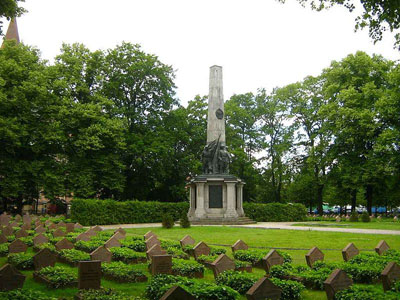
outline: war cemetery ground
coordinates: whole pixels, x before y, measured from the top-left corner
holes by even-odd
[[[159,227],[121,229],[118,224],[85,226],[81,225],[75,218],[86,214],[82,211],[69,218],[58,216],[1,215],[0,254],[0,288],[5,291],[0,294],[0,299],[145,299],[400,299],[400,239],[398,235],[284,230],[223,226],[192,226],[185,228],[177,224],[171,228]],[[400,223],[392,218],[369,221],[371,227],[379,228],[383,224],[393,224],[392,229],[400,230]],[[351,226],[363,222],[351,222],[345,218],[339,223]],[[158,221],[162,220],[162,213],[152,215]],[[88,219],[82,219],[80,223],[93,223]],[[331,220],[320,223],[332,224]]]

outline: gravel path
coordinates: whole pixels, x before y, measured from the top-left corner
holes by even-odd
[[[291,230],[312,231],[335,232],[353,233],[368,234],[379,234],[396,235],[400,235],[400,230],[391,230],[369,229],[346,228],[328,227],[299,226],[290,226],[296,224],[304,224],[301,222],[258,222],[257,224],[243,225],[233,225],[229,227],[255,228],[260,229],[280,229]],[[134,228],[139,228],[162,227],[161,223],[145,223],[141,224],[131,224],[109,225],[102,225],[101,227],[106,230],[107,229],[117,229],[121,227],[125,229]],[[206,225],[209,226],[221,226],[219,225]]]

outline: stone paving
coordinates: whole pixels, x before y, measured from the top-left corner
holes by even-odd
[[[257,224],[243,225],[232,225],[228,227],[258,228],[259,229],[278,229],[291,230],[312,231],[335,232],[353,233],[368,234],[381,234],[396,235],[400,235],[400,230],[392,230],[370,229],[345,228],[329,227],[325,227],[301,226],[291,226],[294,224],[309,224],[310,222],[305,223],[301,222],[258,222]],[[102,225],[101,227],[106,230],[107,229],[117,229],[121,227],[125,229],[134,228],[141,228],[160,227],[163,225],[160,223],[144,223],[142,224],[132,224],[110,225]],[[206,225],[209,226],[222,226],[220,225]],[[198,226],[197,224],[192,226]]]

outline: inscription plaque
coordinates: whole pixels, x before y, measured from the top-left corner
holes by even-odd
[[[209,208],[223,208],[222,193],[222,185],[209,185]]]

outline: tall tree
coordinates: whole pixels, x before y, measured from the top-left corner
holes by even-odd
[[[12,18],[17,17],[21,15],[27,11],[24,8],[20,7],[18,2],[24,2],[24,0],[2,0],[0,3],[0,18],[7,18],[8,20]],[[2,27],[3,23],[4,22],[0,20],[0,36],[3,35]]]

